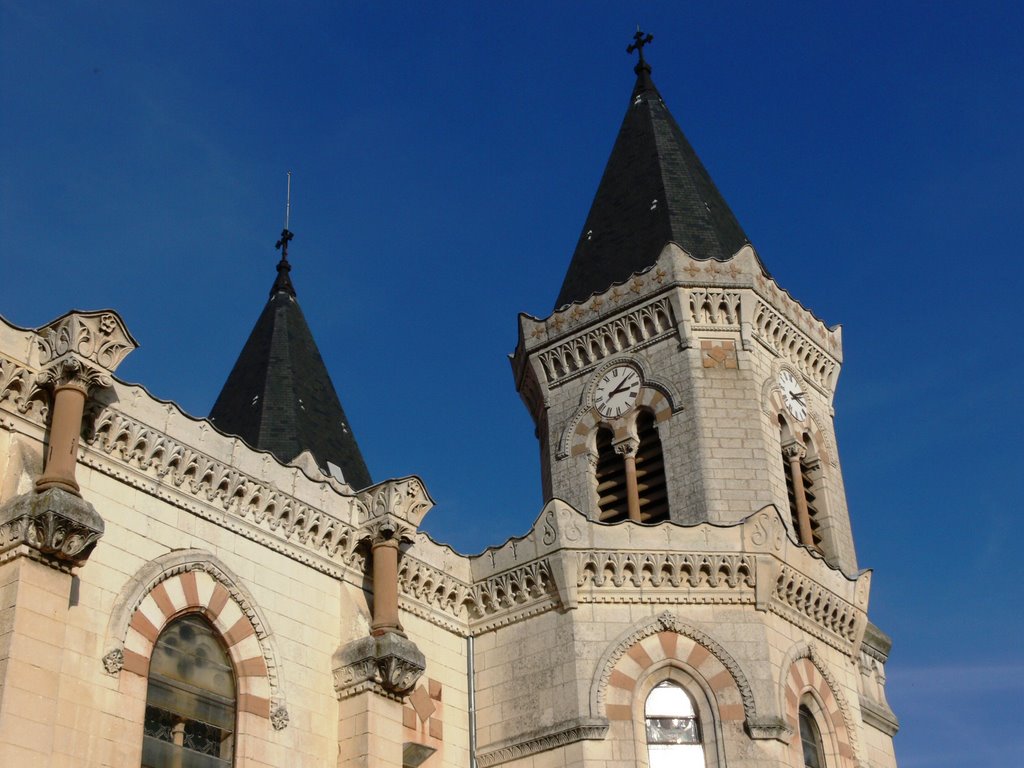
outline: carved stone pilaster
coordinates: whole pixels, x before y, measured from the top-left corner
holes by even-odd
[[[92,505],[75,495],[59,488],[52,488],[39,492],[30,492],[14,498],[0,508],[0,560],[16,556],[22,547],[27,548],[27,554],[64,570],[83,565],[104,531],[104,522]]]
[[[393,632],[382,635],[366,637],[347,644],[335,653],[333,668],[335,694],[341,699],[369,689],[392,698],[399,698],[414,687],[425,669],[425,657],[411,640]]]

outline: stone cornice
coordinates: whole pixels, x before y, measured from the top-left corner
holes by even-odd
[[[478,753],[477,762],[481,768],[498,765],[508,762],[584,740],[602,740],[608,731],[608,722],[603,719],[581,719],[556,724],[530,733],[525,738],[519,737],[489,746]]]
[[[826,643],[854,655],[865,630],[870,572],[851,580],[790,539],[776,509],[769,507],[732,526],[662,524],[648,527],[627,522],[611,526],[595,523],[556,499],[546,506],[529,534],[468,558],[412,532],[414,543],[402,557],[399,575],[400,605],[405,610],[458,635],[477,634],[550,610],[570,610],[580,602],[641,601],[661,604],[746,603],[781,616]],[[99,409],[79,459],[96,470],[325,573],[362,585],[366,563],[359,528],[386,519],[414,529],[432,502],[418,478],[391,480],[357,493],[347,492],[331,479],[315,480],[211,429],[207,423],[189,418],[171,404],[159,404],[141,390],[115,382],[115,392],[127,410],[163,421],[160,429],[110,404]],[[45,412],[24,396],[37,371],[0,357],[0,411],[41,440]]]
[[[666,246],[655,265],[600,293],[541,318],[519,315],[519,339],[512,361],[518,390],[528,393],[540,381],[545,386],[555,386],[583,374],[599,361],[612,354],[638,349],[676,332],[683,347],[692,344],[695,333],[732,331],[740,335],[744,348],[749,349],[752,338],[796,366],[819,390],[833,392],[842,357],[840,328],[829,328],[762,271],[753,250],[747,245],[728,262],[694,260],[673,243]]]

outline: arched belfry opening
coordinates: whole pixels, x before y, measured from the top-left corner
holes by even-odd
[[[595,438],[596,461],[595,466],[595,480],[599,521],[606,523],[615,523],[627,520],[647,524],[658,523],[669,519],[668,493],[662,448],[654,414],[645,408],[639,408],[631,414],[636,437],[629,436],[616,440],[610,428],[602,425],[597,430]]]
[[[800,543],[815,550],[822,551],[822,527],[817,476],[820,469],[814,444],[809,435],[799,433],[794,435],[785,419],[780,415],[779,420],[782,464],[787,490],[788,502],[793,529]]]

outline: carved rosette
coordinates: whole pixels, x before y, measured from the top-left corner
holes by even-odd
[[[0,508],[0,556],[25,545],[43,559],[64,567],[80,566],[84,564],[95,545],[104,532],[103,520],[91,505],[79,497],[58,488],[51,488],[40,493],[31,492],[17,497]]]

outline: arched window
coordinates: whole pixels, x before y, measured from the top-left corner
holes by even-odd
[[[142,768],[229,768],[233,762],[236,704],[235,680],[230,660],[218,636],[208,622],[197,614],[188,614],[170,622],[158,638],[150,662],[145,718]]]
[[[784,420],[780,418],[782,461],[792,522],[795,533],[803,545],[822,551],[821,521],[817,501],[818,489],[815,480],[820,470],[817,462],[809,458],[814,454],[813,448],[806,437],[802,443],[792,437]]]
[[[656,523],[669,519],[668,497],[661,443],[653,414],[646,410],[640,410],[636,416],[636,439],[613,445],[613,434],[606,426],[598,429],[595,442],[597,457],[595,472],[600,522],[611,523],[627,520],[644,523]]]
[[[817,724],[810,710],[805,706],[801,705],[799,709],[799,727],[803,754],[804,768],[825,768],[825,763],[821,738]]]
[[[625,467],[622,456],[616,453],[612,445],[612,432],[603,427],[598,430],[596,437],[597,463],[595,472],[596,476],[599,513],[599,521],[604,522],[617,522],[628,519],[627,493]]]
[[[641,521],[645,523],[654,523],[669,519],[668,497],[661,443],[653,414],[645,410],[638,415],[636,423],[639,444],[635,460]]]
[[[692,700],[682,687],[672,682],[666,681],[656,686],[648,696],[644,709],[648,750],[648,760],[650,768],[705,768],[705,758],[699,719]]]

